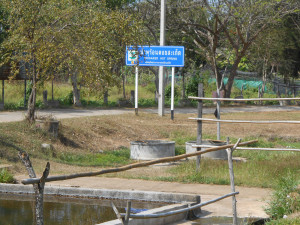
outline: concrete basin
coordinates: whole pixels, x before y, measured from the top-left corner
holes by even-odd
[[[223,150],[222,150],[211,152],[206,153],[201,155],[202,158],[220,159],[227,159],[227,153],[225,149]],[[220,141],[213,141],[203,140],[201,145],[205,145],[213,147],[225,145],[227,143]],[[197,148],[194,148],[191,146],[196,145],[196,141],[188,141],[190,142],[186,142],[186,153],[190,153],[198,151],[197,150]],[[204,147],[200,149],[203,150],[204,150],[208,148],[210,147]],[[196,159],[196,157],[191,157],[188,159]]]
[[[130,155],[131,159],[142,160],[150,160],[157,159],[165,157],[175,156],[175,142],[173,141],[157,140],[142,140],[140,141],[134,141],[129,144],[131,144],[130,149]]]

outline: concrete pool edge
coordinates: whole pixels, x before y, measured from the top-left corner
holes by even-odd
[[[46,195],[61,196],[81,198],[100,198],[109,199],[132,200],[144,201],[155,202],[176,203],[191,202],[196,202],[200,200],[200,195],[184,194],[173,193],[161,192],[143,191],[129,190],[118,190],[102,189],[82,188],[72,187],[50,186],[45,186],[44,194]],[[0,186],[0,193],[23,194],[34,194],[33,185],[11,184],[5,184],[1,183]]]
[[[68,187],[52,186],[45,186],[44,195],[47,196],[58,196],[80,198],[99,198],[108,199],[131,200],[154,202],[160,202],[169,203],[172,205],[169,205],[157,208],[151,209],[143,213],[151,213],[164,212],[184,208],[186,208],[189,204],[201,201],[199,195],[185,194],[172,193],[160,192],[144,191],[120,190],[98,189],[86,188]],[[187,213],[182,213],[172,216],[147,220],[133,219],[135,220],[129,219],[131,220],[130,224],[153,224],[160,225],[185,220]],[[0,184],[0,193],[19,194],[25,194],[34,195],[33,185],[11,184]],[[101,224],[105,225],[114,225],[121,224],[119,220],[113,220]]]

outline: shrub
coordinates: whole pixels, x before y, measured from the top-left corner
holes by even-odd
[[[65,105],[72,105],[73,103],[73,91],[70,91],[68,94],[61,98],[59,98],[59,100],[60,104]]]
[[[165,96],[167,99],[171,99],[171,84],[170,84],[166,86],[165,91]],[[174,98],[178,98],[180,95],[180,87],[177,85],[175,85],[174,88]]]
[[[0,183],[14,183],[14,179],[12,174],[10,173],[5,169],[1,169],[0,172]]]
[[[138,101],[139,106],[143,107],[147,107],[156,106],[157,104],[155,101],[155,99],[148,99],[140,98]]]
[[[211,82],[209,81],[211,76],[210,73],[212,73],[208,70],[204,70],[206,71],[199,72],[199,74],[192,76],[188,81],[186,88],[186,95],[189,96],[198,96],[198,85],[199,83],[203,83],[204,87],[204,91],[210,96],[212,91],[216,89],[216,84],[213,82]]]
[[[150,83],[145,87],[147,91],[154,93],[155,93],[156,89],[155,83]]]

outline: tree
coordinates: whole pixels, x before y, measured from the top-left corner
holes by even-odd
[[[276,23],[286,15],[290,13],[295,9],[293,5],[294,1],[284,0],[253,0],[231,1],[227,0],[217,1],[210,1],[204,0],[205,6],[209,13],[215,16],[218,24],[222,27],[227,44],[227,49],[233,49],[234,61],[233,65],[231,67],[230,73],[227,84],[225,87],[225,97],[230,97],[232,85],[237,72],[238,67],[241,60],[246,54],[251,46],[258,38],[260,34],[272,24]],[[222,7],[219,6],[221,2]]]
[[[46,54],[45,50],[52,47],[44,38],[47,31],[46,27],[49,25],[49,20],[51,17],[45,7],[47,2],[48,1],[41,1],[30,0],[26,1],[3,1],[2,4],[8,12],[8,24],[9,26],[8,37],[3,43],[6,53],[6,62],[9,62],[12,67],[13,71],[17,72],[18,63],[23,62],[27,67],[27,71],[32,81],[32,91],[29,98],[28,105],[27,118],[30,122],[34,122],[35,108],[36,96],[37,80],[42,78],[43,73],[45,70],[40,62],[45,60],[50,57]]]
[[[8,37],[3,44],[6,52],[6,61],[11,63],[15,72],[17,67],[18,62],[23,62],[27,67],[27,72],[32,82],[33,87],[29,98],[28,105],[27,117],[30,122],[35,121],[35,107],[37,83],[55,76],[49,71],[62,72],[68,71],[71,75],[73,82],[73,89],[75,98],[79,99],[77,87],[77,78],[80,77],[89,88],[100,90],[106,88],[117,80],[116,71],[116,64],[120,63],[124,59],[125,45],[133,43],[138,43],[140,36],[139,28],[140,23],[134,20],[134,16],[129,15],[118,10],[114,11],[107,10],[104,1],[41,0],[15,1],[4,0],[3,4],[9,13],[8,19],[8,23],[10,27]]]
[[[222,76],[221,76],[217,61],[217,50],[221,45],[223,28],[219,24],[217,19],[217,15],[211,15],[204,7],[203,3],[195,1],[189,0],[183,0],[185,1],[175,2],[170,6],[170,10],[173,15],[172,19],[169,25],[170,29],[177,31],[181,31],[182,42],[186,46],[186,50],[189,57],[186,62],[190,62],[193,65],[197,65],[199,66],[204,64],[207,62],[211,65],[213,72],[217,80],[217,88],[221,89],[221,84]]]
[[[205,56],[208,62],[210,63],[217,80],[217,89],[224,88],[226,97],[230,97],[232,85],[241,61],[246,55],[253,44],[258,38],[261,33],[269,26],[276,23],[286,15],[293,11],[295,7],[292,0],[237,0],[233,1],[225,0],[215,0],[211,1],[205,0],[201,1],[185,0],[178,2],[171,2],[170,10],[173,10],[176,17],[172,17],[174,22],[173,25],[175,27],[194,42],[194,47],[192,50]],[[227,85],[224,87],[221,82],[223,74],[220,73],[219,60],[233,58],[233,64],[229,63],[230,73]],[[219,57],[220,54],[224,57]]]

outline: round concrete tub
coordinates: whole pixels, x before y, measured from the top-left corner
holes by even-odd
[[[201,157],[205,158],[218,159],[227,159],[227,153],[225,149],[223,150],[222,150],[211,152],[206,153],[201,155]],[[202,143],[202,145],[207,145],[212,147],[226,145],[226,143],[225,142],[217,141],[211,141],[203,140]],[[190,142],[186,142],[186,153],[190,153],[198,151],[197,150],[197,148],[193,148],[192,145],[196,145],[196,141],[188,141]],[[203,150],[204,150],[208,148],[209,147],[204,147],[200,149]],[[188,159],[196,159],[196,157],[191,157]]]
[[[130,149],[130,155],[131,159],[142,160],[148,160],[157,159],[165,157],[175,156],[175,143],[174,141],[154,140],[145,140],[143,141],[134,141],[129,144],[131,144]]]

